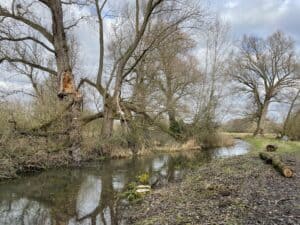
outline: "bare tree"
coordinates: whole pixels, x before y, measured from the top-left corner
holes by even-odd
[[[0,17],[1,21],[0,34],[0,41],[8,44],[13,47],[12,49],[4,48],[2,44],[0,59],[0,63],[6,62],[16,64],[22,64],[41,71],[57,76],[57,94],[59,98],[63,100],[61,104],[67,104],[68,113],[65,113],[63,124],[67,127],[65,132],[70,140],[68,150],[72,153],[74,160],[79,161],[80,143],[81,138],[80,131],[80,124],[78,119],[80,106],[82,99],[81,94],[76,90],[72,68],[70,52],[68,39],[66,33],[67,30],[76,25],[78,21],[68,25],[64,23],[63,4],[76,4],[75,1],[46,0],[30,1],[16,1],[12,0],[10,5],[0,4]],[[55,60],[55,66],[48,65],[45,60],[37,59],[37,55],[30,50],[33,46],[37,46],[44,51],[44,54],[51,57]],[[40,10],[46,13],[49,17],[39,14]]]
[[[99,38],[100,52],[99,67],[97,77],[94,81],[87,78],[81,80],[79,87],[83,84],[86,83],[96,88],[102,97],[103,101],[103,111],[91,117],[96,118],[102,117],[102,137],[110,137],[112,134],[113,123],[115,118],[119,118],[129,111],[139,114],[147,113],[137,105],[122,98],[122,91],[126,80],[134,74],[136,68],[143,58],[159,43],[172,33],[182,26],[194,26],[191,22],[193,19],[202,21],[203,17],[202,11],[195,7],[180,1],[148,0],[142,3],[137,0],[134,9],[134,13],[128,8],[124,8],[118,22],[119,26],[115,26],[114,33],[110,46],[109,50],[105,55],[105,48],[100,46],[105,46],[103,27],[103,10],[107,2],[103,0],[101,4],[96,0],[95,5],[97,11],[99,27]],[[104,58],[110,53],[109,58],[112,63],[111,70],[105,73],[104,68]],[[159,21],[163,16],[166,22],[164,26],[153,26],[161,23]],[[145,35],[147,33],[152,35]],[[174,13],[176,10],[177,14]]]
[[[202,72],[203,76],[197,87],[196,96],[196,102],[197,107],[194,119],[194,123],[201,122],[198,120],[206,121],[208,126],[213,126],[216,119],[217,109],[221,106],[220,102],[225,99],[224,92],[226,85],[227,77],[226,73],[231,44],[228,36],[229,32],[229,28],[228,24],[223,23],[217,16],[209,25],[207,32],[204,35],[205,47],[203,52],[204,56],[204,63],[202,68]]]
[[[273,34],[266,39],[263,39],[252,36],[244,36],[234,62],[234,69],[231,73],[234,80],[243,86],[239,89],[249,95],[253,101],[254,109],[253,117],[257,124],[253,135],[263,134],[265,121],[269,106],[272,101],[276,101],[276,96],[283,90],[294,85],[296,80],[295,71],[295,65],[296,61],[295,57],[293,40],[282,32],[278,31]]]
[[[177,109],[179,109],[181,100],[191,94],[191,87],[196,84],[200,77],[200,73],[198,69],[198,61],[188,52],[195,47],[195,43],[185,34],[178,31],[170,37],[166,39],[163,45],[158,48],[157,60],[158,68],[157,74],[154,79],[154,83],[155,81],[159,90],[158,95],[163,96],[163,99],[159,98],[163,104],[164,108],[167,113],[169,121],[169,125],[171,129],[177,126],[176,112],[181,111]]]

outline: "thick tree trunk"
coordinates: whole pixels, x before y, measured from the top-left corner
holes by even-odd
[[[173,109],[169,109],[168,111],[168,115],[169,123],[170,128],[175,124],[177,123],[175,115],[175,111]]]
[[[288,122],[289,122],[291,116],[295,103],[298,98],[300,94],[300,90],[299,89],[296,95],[292,101],[290,106],[285,120],[283,125],[282,136],[286,135],[287,131]]]
[[[257,122],[257,125],[253,135],[255,136],[258,135],[264,135],[265,122],[268,109],[269,103],[267,100],[262,106],[260,111],[259,114]]]
[[[109,138],[111,138],[113,131],[114,117],[113,119],[114,113],[113,108],[109,107],[105,106],[107,107],[104,107],[104,113],[102,121],[101,136],[100,138],[105,141],[109,140]],[[101,149],[102,147],[102,153],[105,154],[109,154],[111,151],[111,146],[109,142],[107,143],[102,144]]]
[[[81,130],[81,125],[79,121],[79,117],[81,113],[80,109],[81,105],[81,101],[77,102],[74,102],[74,105],[73,103],[71,111],[71,115],[70,134],[69,132],[71,144],[70,147],[70,151],[72,155],[73,160],[78,163],[79,162],[81,161],[81,145],[82,141]]]
[[[101,133],[102,138],[110,138],[112,134],[113,130],[114,118],[114,111],[112,107],[105,106],[107,107],[104,108],[104,114],[102,122],[102,126]]]
[[[180,125],[177,121],[175,115],[175,110],[173,109],[169,109],[167,113],[168,113],[169,123],[169,130],[173,135],[176,139],[181,139],[182,129],[180,126]]]
[[[68,139],[67,150],[70,154],[75,162],[79,162],[81,159],[80,155],[80,151],[82,139],[80,130],[81,126],[79,119],[81,105],[82,103],[82,98],[80,94],[76,91],[74,79],[70,62],[70,58],[66,35],[64,28],[63,17],[63,12],[61,2],[60,0],[54,0],[49,3],[52,13],[52,21],[53,43],[55,50],[55,52],[58,76],[58,97],[64,102],[72,102],[72,105],[69,110],[63,118],[64,127],[66,127]]]

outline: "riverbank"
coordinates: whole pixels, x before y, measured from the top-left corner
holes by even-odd
[[[167,153],[174,153],[194,151],[199,151],[203,146],[197,144],[195,140],[191,139],[183,143],[172,141],[165,145],[162,145],[154,143],[153,146],[145,147],[141,148],[137,151],[116,145],[112,147],[109,153],[103,152],[101,146],[100,147],[95,143],[91,144],[91,141],[86,140],[83,144],[83,150],[81,153],[81,162],[74,162],[71,155],[67,152],[53,140],[51,140],[44,138],[19,137],[17,138],[11,139],[1,145],[0,142],[0,181],[17,178],[17,177],[53,168],[79,167],[86,162],[94,161],[99,162],[108,159],[116,159],[138,157],[154,154]],[[227,135],[220,135],[217,136],[214,147],[219,147],[232,146],[234,142],[233,138]]]
[[[262,149],[265,143],[274,143],[273,139],[270,140],[247,137],[246,140],[253,144],[253,150],[247,155],[215,160],[205,165],[198,168],[194,168],[189,172],[181,183],[177,183],[169,184],[161,189],[153,190],[142,202],[131,205],[123,215],[127,215],[126,220],[128,224],[148,225],[153,224],[248,224],[280,224],[284,225],[289,224],[298,224],[299,218],[299,204],[300,200],[299,179],[299,175],[296,174],[293,178],[285,178],[278,173],[273,167],[264,163],[258,157],[257,152]],[[283,143],[275,141],[279,146],[278,153],[282,155],[284,161],[291,166],[296,172],[300,170],[300,150],[299,146],[300,142],[287,142]]]

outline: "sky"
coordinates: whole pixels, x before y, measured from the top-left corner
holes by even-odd
[[[262,37],[266,37],[274,32],[279,30],[283,31],[289,35],[295,40],[295,44],[298,52],[300,51],[300,0],[200,0],[211,12],[211,14],[217,14],[222,19],[228,23],[230,27],[230,37],[233,42],[234,43],[241,39],[244,34],[255,35]],[[98,52],[98,36],[96,29],[93,30],[85,24],[81,24],[79,30],[75,31],[79,34],[79,38],[84,54],[83,60],[84,67],[90,71],[96,71]],[[112,5],[120,0],[110,0]],[[107,19],[106,22],[111,23],[111,19]],[[105,29],[109,29],[108,25]],[[200,42],[202,40],[195,40]]]
[[[278,30],[283,31],[292,37],[295,41],[298,49],[300,48],[300,0],[211,0],[210,4],[212,9],[222,18],[230,24],[231,28],[231,32],[233,40],[239,40],[243,34],[251,34],[265,37]]]
[[[283,31],[294,39],[297,53],[300,53],[300,0],[211,0],[210,3],[211,9],[221,18],[228,22],[230,26],[230,35],[233,43],[241,39],[244,34],[251,35],[255,35],[264,38],[276,31],[279,30]],[[268,116],[276,121],[282,121],[287,111],[287,105],[279,104],[271,104],[269,111]],[[237,115],[230,115],[226,118],[229,119]]]

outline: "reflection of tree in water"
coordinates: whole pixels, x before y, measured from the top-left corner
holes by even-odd
[[[3,225],[22,225],[26,224],[45,225],[51,225],[52,223],[51,219],[50,210],[41,204],[35,201],[32,201],[25,198],[21,198],[21,199],[10,201],[2,201],[0,204],[0,224]]]
[[[69,222],[69,225],[89,224],[98,225],[102,224],[109,225],[113,224],[112,218],[114,210],[110,202],[111,197],[109,192],[104,190],[110,190],[106,188],[112,188],[112,180],[111,176],[106,176],[102,178],[90,175],[86,179],[82,184],[78,194],[76,205],[76,218],[72,218]],[[111,187],[105,187],[110,183]],[[110,180],[107,179],[110,177]]]
[[[49,171],[21,180],[5,185],[0,185],[0,199],[8,199],[4,202],[0,202],[0,225],[5,224],[14,225],[25,224],[23,218],[32,221],[28,224],[46,224],[50,221],[52,225],[110,225],[121,224],[122,212],[118,212],[117,201],[117,193],[125,189],[127,183],[135,180],[138,175],[147,172],[151,175],[158,175],[161,184],[181,177],[181,173],[183,168],[187,167],[187,162],[203,160],[208,162],[209,155],[202,151],[201,155],[197,156],[184,154],[166,154],[133,159],[116,160],[108,161],[98,164],[92,164],[80,169],[70,169]]]

